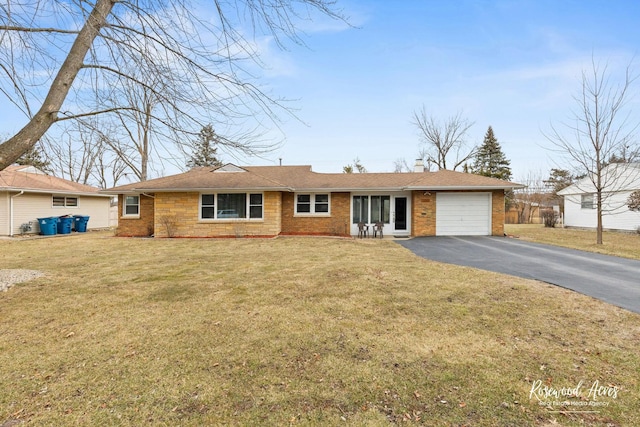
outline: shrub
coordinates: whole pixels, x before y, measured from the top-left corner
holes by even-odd
[[[640,211],[640,190],[638,191],[634,191],[629,197],[627,201],[627,205],[630,210],[633,211]]]
[[[554,228],[558,220],[559,216],[557,212],[551,209],[547,209],[542,211],[541,214],[543,221],[545,227]]]
[[[175,236],[177,225],[177,217],[171,215],[160,216],[159,220],[160,224],[164,227],[167,237],[171,238]]]

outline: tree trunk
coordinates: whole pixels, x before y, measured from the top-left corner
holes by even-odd
[[[101,29],[106,23],[107,18],[115,4],[115,0],[97,0],[96,4],[76,38],[67,56],[54,80],[40,109],[18,133],[0,145],[0,170],[4,169],[18,159],[23,153],[32,148],[58,118],[57,115],[79,71],[83,66],[84,59]]]
[[[602,191],[598,189],[597,194],[597,230],[596,244],[601,245],[603,244],[603,232],[602,209]]]

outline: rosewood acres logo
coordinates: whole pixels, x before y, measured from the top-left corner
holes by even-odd
[[[561,410],[564,411],[574,411],[587,410],[591,411],[596,408],[608,407],[618,396],[620,389],[615,385],[607,384],[603,384],[598,380],[588,383],[582,380],[574,386],[560,387],[555,387],[549,384],[545,384],[542,380],[535,380],[532,384],[529,394],[529,399],[537,401],[539,405]]]

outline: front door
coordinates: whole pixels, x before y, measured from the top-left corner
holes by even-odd
[[[395,206],[394,223],[396,231],[403,231],[407,230],[407,197],[395,197]]]

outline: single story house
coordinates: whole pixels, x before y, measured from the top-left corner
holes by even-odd
[[[40,233],[38,218],[43,218],[68,215],[80,215],[89,216],[88,229],[105,228],[109,226],[110,195],[99,193],[100,189],[49,175],[31,166],[12,165],[0,172],[0,235],[10,236],[24,232],[31,233]]]
[[[354,174],[313,172],[310,166],[239,166],[228,164],[218,167],[199,167],[184,173],[116,187],[105,191],[118,195],[120,215],[117,234],[123,236],[190,237],[222,237],[296,235],[330,235],[341,236],[358,235],[358,223],[382,223],[384,236],[481,235],[504,235],[504,194],[507,189],[522,188],[519,184],[471,174],[444,170],[426,173],[420,162],[412,173],[368,173]]]
[[[636,231],[640,225],[640,213],[629,210],[627,200],[632,192],[640,190],[640,163],[629,163],[617,164],[613,163],[603,169],[602,176],[604,187],[602,194],[603,208],[603,228],[611,230]],[[597,200],[596,189],[591,178],[586,177],[557,193],[564,198],[564,225],[568,227],[597,228]]]

